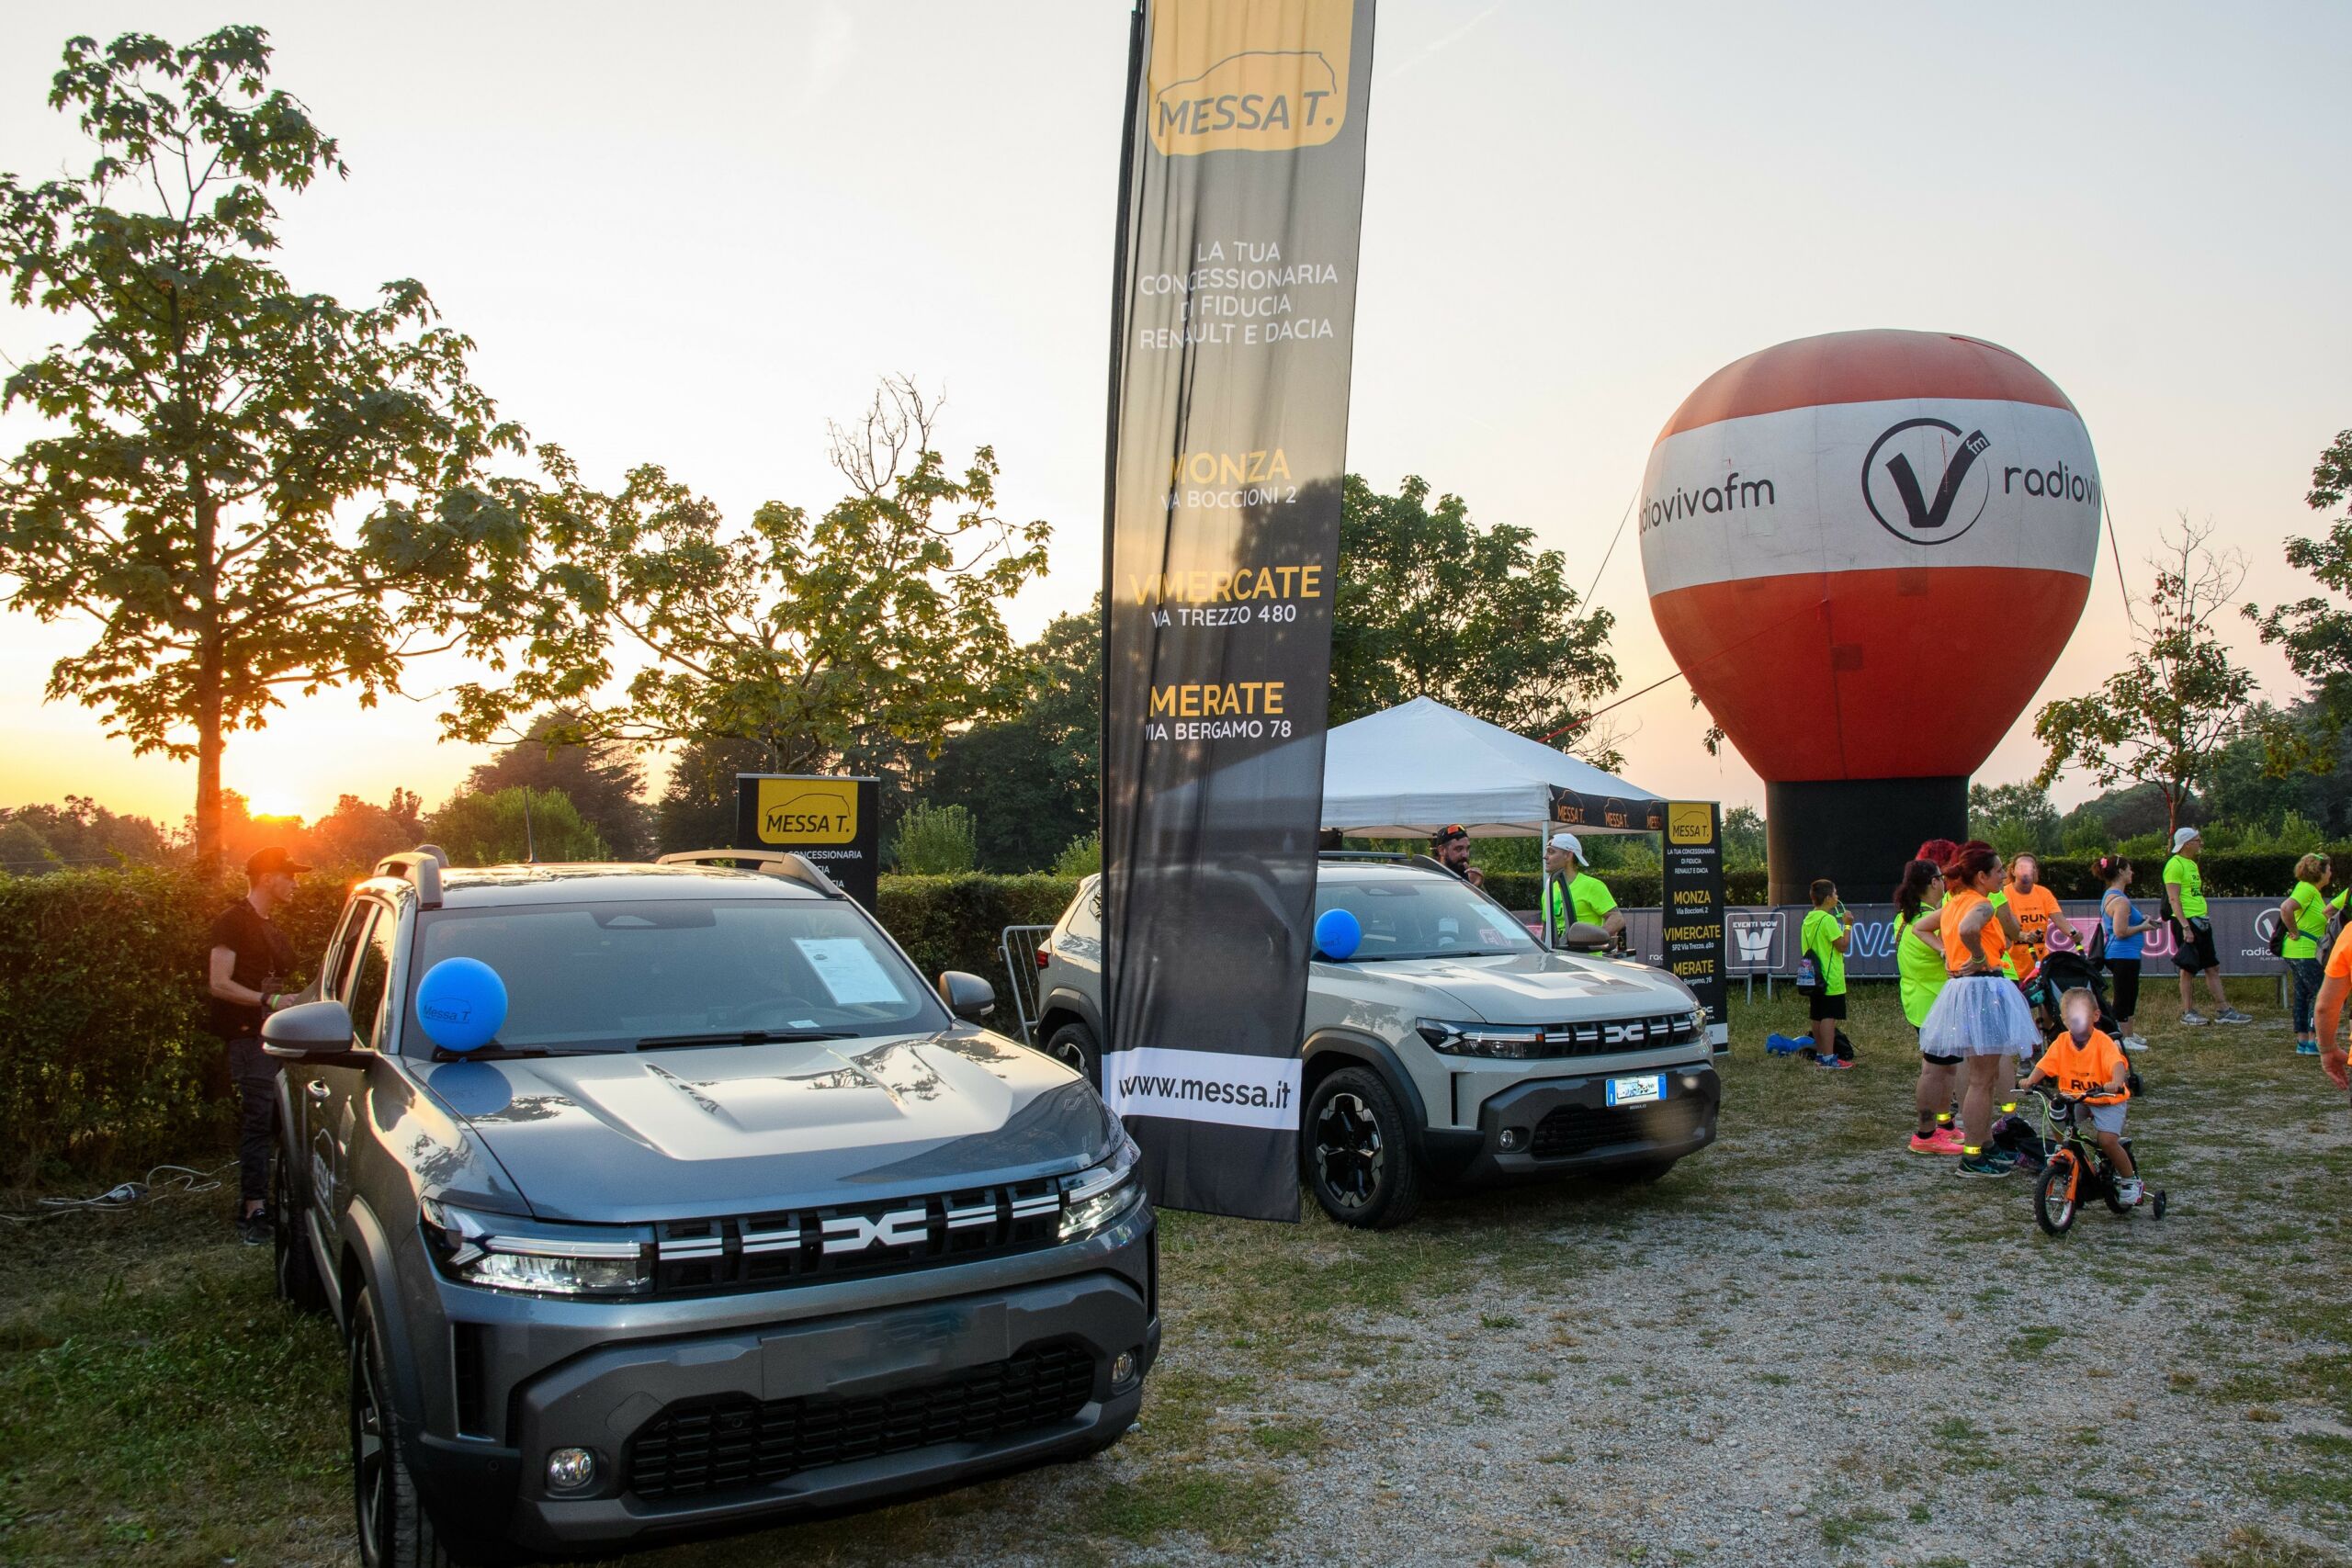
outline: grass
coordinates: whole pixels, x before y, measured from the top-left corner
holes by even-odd
[[[2158,1044],[2133,1132],[2151,1182],[2171,1189],[2175,1216],[2161,1226],[2089,1216],[2064,1241],[2040,1236],[2014,1192],[1920,1179],[1917,1159],[1899,1153],[1917,1058],[1886,987],[1861,987],[1850,1010],[1859,1069],[1830,1076],[1761,1057],[1763,1032],[1803,1028],[1801,1000],[1735,1004],[1722,1143],[1649,1188],[1566,1182],[1436,1201],[1406,1230],[1368,1236],[1309,1217],[1295,1228],[1166,1213],[1161,1238],[1166,1341],[1139,1430],[1095,1462],[1032,1473],[866,1515],[652,1554],[648,1568],[788,1562],[860,1565],[1015,1554],[1094,1563],[1318,1552],[1301,1500],[1369,1465],[1385,1484],[1418,1471],[1414,1434],[1442,1428],[1481,1441],[1534,1403],[1594,1387],[1660,1421],[1696,1393],[1739,1385],[1773,1408],[1814,1408],[1852,1396],[1809,1369],[1748,1359],[1742,1323],[1796,1308],[1785,1282],[1821,1268],[1825,1242],[1899,1191],[1917,1221],[1917,1253],[1887,1255],[1839,1287],[1840,1311],[1947,1296],[1951,1310],[1998,1314],[2009,1362],[1986,1385],[2056,1392],[2052,1408],[2018,1394],[1944,1412],[1919,1428],[1915,1473],[1819,1501],[1801,1523],[1812,1551],[1918,1563],[1950,1549],[1951,1488],[1998,1487],[2007,1530],[2035,1496],[2067,1484],[2030,1462],[2044,1422],[2093,1431],[2099,1511],[2122,1522],[2161,1491],[2161,1475],[2109,1472],[2165,1450],[2166,1422],[2205,1422],[2240,1446],[2255,1515],[2177,1521],[2168,1562],[2202,1551],[2200,1568],[2335,1564],[2352,1532],[2352,1450],[2319,1425],[2352,1422],[2352,1217],[2339,1199],[2352,1175],[2340,1104],[2316,1093],[2278,1030],[2167,1030],[2170,1001],[2152,989],[2143,1021]],[[349,1553],[339,1347],[329,1325],[288,1314],[270,1297],[266,1253],[229,1240],[222,1192],[0,1228],[0,1562],[182,1565],[343,1562]],[[1395,1503],[1386,1556],[1630,1562],[1641,1531],[1613,1537],[1589,1515],[1589,1478],[1625,1462],[1611,1433],[1561,1430],[1498,1461],[1538,1461],[1556,1501],[1445,1544],[1430,1539],[1430,1503],[1476,1504],[1476,1482],[1437,1473]],[[1675,1267],[1652,1246],[1662,1228],[1731,1213],[1770,1235],[1765,1268],[1690,1303],[1679,1328],[1705,1370],[1645,1366],[1631,1377],[1585,1314],[1620,1271]],[[2067,1370],[2082,1358],[2084,1323],[2165,1302],[2171,1342],[2124,1405]],[[1853,1371],[1944,1391],[1962,1373],[1923,1346],[1856,1344]],[[1492,1373],[1465,1379],[1414,1348],[1486,1348]],[[1956,1272],[1991,1249],[1998,1266]],[[1683,1559],[1653,1540],[1647,1561]]]

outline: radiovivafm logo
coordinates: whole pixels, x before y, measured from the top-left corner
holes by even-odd
[[[1165,156],[1184,156],[1216,151],[1288,151],[1330,142],[1344,124],[1354,0],[1162,0],[1152,7],[1148,117],[1153,145]]]
[[[797,844],[847,844],[857,837],[857,785],[855,780],[763,779],[758,789],[758,833],[763,842]]]
[[[2098,505],[2098,476],[2078,472],[2063,460],[2047,468],[1999,462],[1988,457],[1995,444],[1982,428],[1968,428],[1932,415],[1897,421],[1877,437],[1864,457],[1860,478],[1863,499],[1873,518],[1892,535],[1912,544],[1931,547],[1949,543],[1966,534],[1986,513],[1997,482],[2003,494]]]
[[[1668,808],[1667,829],[1668,844],[1696,847],[1702,847],[1713,842],[1714,835],[1713,808],[1705,803],[1672,803]]]

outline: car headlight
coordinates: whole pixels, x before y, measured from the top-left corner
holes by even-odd
[[[436,1265],[445,1276],[464,1284],[499,1290],[564,1296],[611,1296],[650,1292],[654,1283],[650,1239],[626,1227],[553,1224],[508,1215],[480,1213],[426,1199],[421,1205],[422,1228]]]
[[[1122,1129],[1119,1145],[1108,1159],[1066,1180],[1058,1239],[1066,1243],[1094,1235],[1122,1216],[1143,1198],[1143,1185],[1135,1168],[1141,1153],[1131,1136]]]
[[[1543,1027],[1501,1025],[1423,1019],[1417,1022],[1417,1031],[1432,1048],[1444,1053],[1493,1058],[1525,1059],[1544,1055],[1545,1034]]]

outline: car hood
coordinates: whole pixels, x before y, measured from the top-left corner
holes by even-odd
[[[1531,1024],[1607,1020],[1640,1014],[1689,1010],[1697,1004],[1685,986],[1659,970],[1633,963],[1539,951],[1490,957],[1445,958],[1314,965],[1313,984],[1356,1000],[1373,1002],[1408,1016],[1442,1018],[1449,1021]]]
[[[1114,1137],[1111,1117],[1085,1079],[1039,1054],[985,1032],[959,1031],[921,1036],[442,1063],[423,1070],[429,1090],[469,1126],[514,1180],[535,1214],[550,1219],[629,1223],[865,1201],[996,1184],[1080,1169],[1103,1156]]]

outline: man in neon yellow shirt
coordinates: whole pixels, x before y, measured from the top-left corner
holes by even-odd
[[[1541,915],[1552,946],[1564,946],[1567,926],[1572,922],[1599,926],[1608,933],[1612,946],[1622,950],[1626,943],[1626,919],[1606,885],[1586,868],[1580,841],[1576,835],[1565,831],[1553,834],[1544,852],[1545,873]]]
[[[2201,836],[2196,828],[2182,827],[2174,833],[2173,854],[2163,870],[2164,891],[2171,924],[2184,1025],[2201,1026],[2210,1021],[2233,1024],[2252,1022],[2251,1016],[2230,1006],[2226,1001],[2205,897],[2201,887]],[[2201,973],[2217,1010],[2211,1020],[2195,1010],[2192,978]]]

